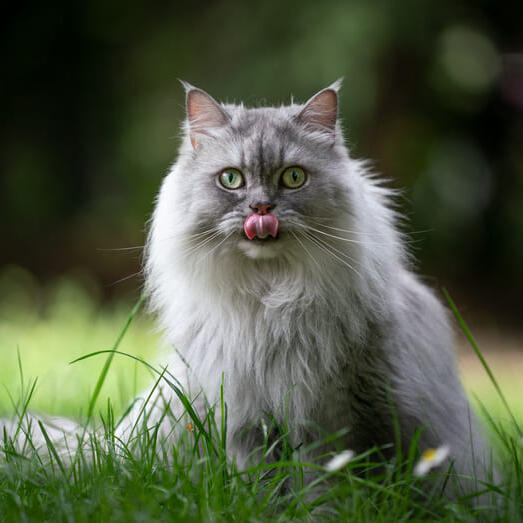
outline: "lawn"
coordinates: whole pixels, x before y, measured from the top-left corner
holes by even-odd
[[[491,381],[472,351],[461,356],[463,379],[473,400],[490,419],[487,423],[508,471],[509,484],[502,489],[499,512],[485,512],[461,502],[444,500],[435,489],[426,501],[422,501],[419,492],[425,478],[415,478],[411,472],[417,455],[400,456],[374,473],[380,461],[378,452],[356,457],[339,471],[328,471],[315,464],[301,464],[298,451],[288,448],[279,462],[271,464],[262,461],[247,474],[240,474],[225,457],[224,427],[214,425],[212,416],[202,424],[194,419],[177,448],[162,443],[154,432],[138,429],[132,441],[118,442],[110,437],[114,421],[133,397],[154,380],[152,372],[143,365],[127,357],[116,355],[104,382],[95,409],[95,417],[104,416],[107,437],[92,439],[87,453],[92,457],[67,464],[49,447],[50,465],[35,454],[25,458],[16,457],[7,440],[3,442],[7,460],[0,467],[0,512],[2,520],[107,521],[177,520],[182,521],[243,521],[325,519],[360,521],[389,521],[445,519],[451,521],[476,521],[480,516],[495,520],[523,521],[523,483],[521,469],[523,446]],[[42,291],[26,273],[17,269],[0,282],[2,305],[0,309],[0,348],[2,356],[0,371],[0,410],[3,416],[13,412],[13,405],[23,392],[21,385],[23,375],[24,392],[35,377],[39,377],[29,410],[77,417],[85,416],[107,355],[103,354],[71,364],[72,360],[95,351],[111,348],[129,317],[132,304],[121,302],[102,305],[89,290],[89,285],[73,279],[65,279]],[[146,360],[158,367],[167,352],[147,315],[141,310],[134,318],[119,346],[119,350]],[[523,420],[523,384],[510,362],[496,355],[494,371],[514,415],[519,421]],[[303,475],[315,470],[316,478],[312,485],[303,483]],[[109,398],[115,414],[107,407]],[[496,487],[487,485],[486,490],[493,491]]]
[[[0,412],[5,413],[12,410],[8,392],[15,396],[19,390],[20,380],[18,355],[19,353],[25,379],[38,378],[37,388],[31,404],[32,410],[55,414],[78,416],[90,396],[103,363],[103,359],[93,359],[70,365],[71,360],[97,350],[110,349],[132,308],[133,302],[123,301],[103,305],[89,293],[86,282],[82,283],[72,278],[65,278],[46,289],[41,289],[32,282],[29,275],[18,269],[10,271],[10,286],[0,287],[2,303],[0,310],[0,349],[2,356],[2,363],[0,367]],[[121,357],[115,359],[103,388],[102,403],[109,397],[117,410],[122,409],[132,397],[150,384],[151,377],[142,364]],[[150,318],[141,311],[134,320],[122,343],[120,348],[134,355],[153,362],[161,358],[160,337],[154,333],[154,326]]]

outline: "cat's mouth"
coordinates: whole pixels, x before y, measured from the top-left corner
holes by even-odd
[[[279,226],[279,222],[274,214],[265,212],[263,213],[254,213],[249,215],[244,222],[244,231],[249,241],[253,241],[260,240],[265,241],[271,238],[277,239]]]
[[[240,248],[247,257],[254,259],[268,259],[277,256],[280,249],[277,241],[280,237],[279,224],[279,220],[271,213],[253,213],[245,219],[243,227],[243,239],[240,243]]]

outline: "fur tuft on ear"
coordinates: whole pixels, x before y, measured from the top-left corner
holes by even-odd
[[[212,130],[223,126],[229,121],[229,117],[220,104],[204,91],[186,82],[182,81],[181,82],[186,92],[186,112],[189,125],[190,140],[193,147],[196,148],[198,141],[198,134],[210,134]]]
[[[299,115],[299,119],[307,125],[314,129],[325,132],[333,135],[336,127],[338,111],[338,91],[341,87],[342,79],[340,78],[328,87],[320,91],[308,100]]]
[[[326,88],[331,89],[337,92],[337,94],[340,90],[343,84],[344,79],[345,78],[341,77],[338,79]]]

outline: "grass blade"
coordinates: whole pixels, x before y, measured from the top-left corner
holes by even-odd
[[[64,478],[68,477],[63,463],[53,443],[49,437],[42,422],[38,419],[38,424],[46,442],[49,452],[51,453],[55,460]]]
[[[115,352],[118,348],[129,327],[139,310],[145,299],[145,295],[142,294],[129,315],[114,344],[113,345],[112,350],[107,357],[105,363],[99,376],[89,403],[87,414],[88,421],[91,419],[95,406],[113,359]]]
[[[513,423],[517,430],[520,437],[523,435],[520,427],[494,375],[473,337],[469,329],[457,308],[454,302],[445,288],[443,288],[443,292],[446,299],[463,332],[474,350],[483,367],[487,373],[501,400]]]

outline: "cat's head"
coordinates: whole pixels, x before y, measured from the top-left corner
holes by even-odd
[[[347,202],[350,190],[347,153],[338,119],[338,92],[341,82],[337,82],[313,95],[306,103],[274,107],[247,108],[242,105],[220,104],[204,91],[186,84],[186,109],[185,136],[180,155],[170,175],[170,190],[176,193],[176,200],[166,205],[176,206],[178,233],[185,236],[186,252],[198,257],[234,251],[248,259],[268,259],[292,255],[308,259],[316,251],[330,251],[332,256],[337,227],[350,211]]]

